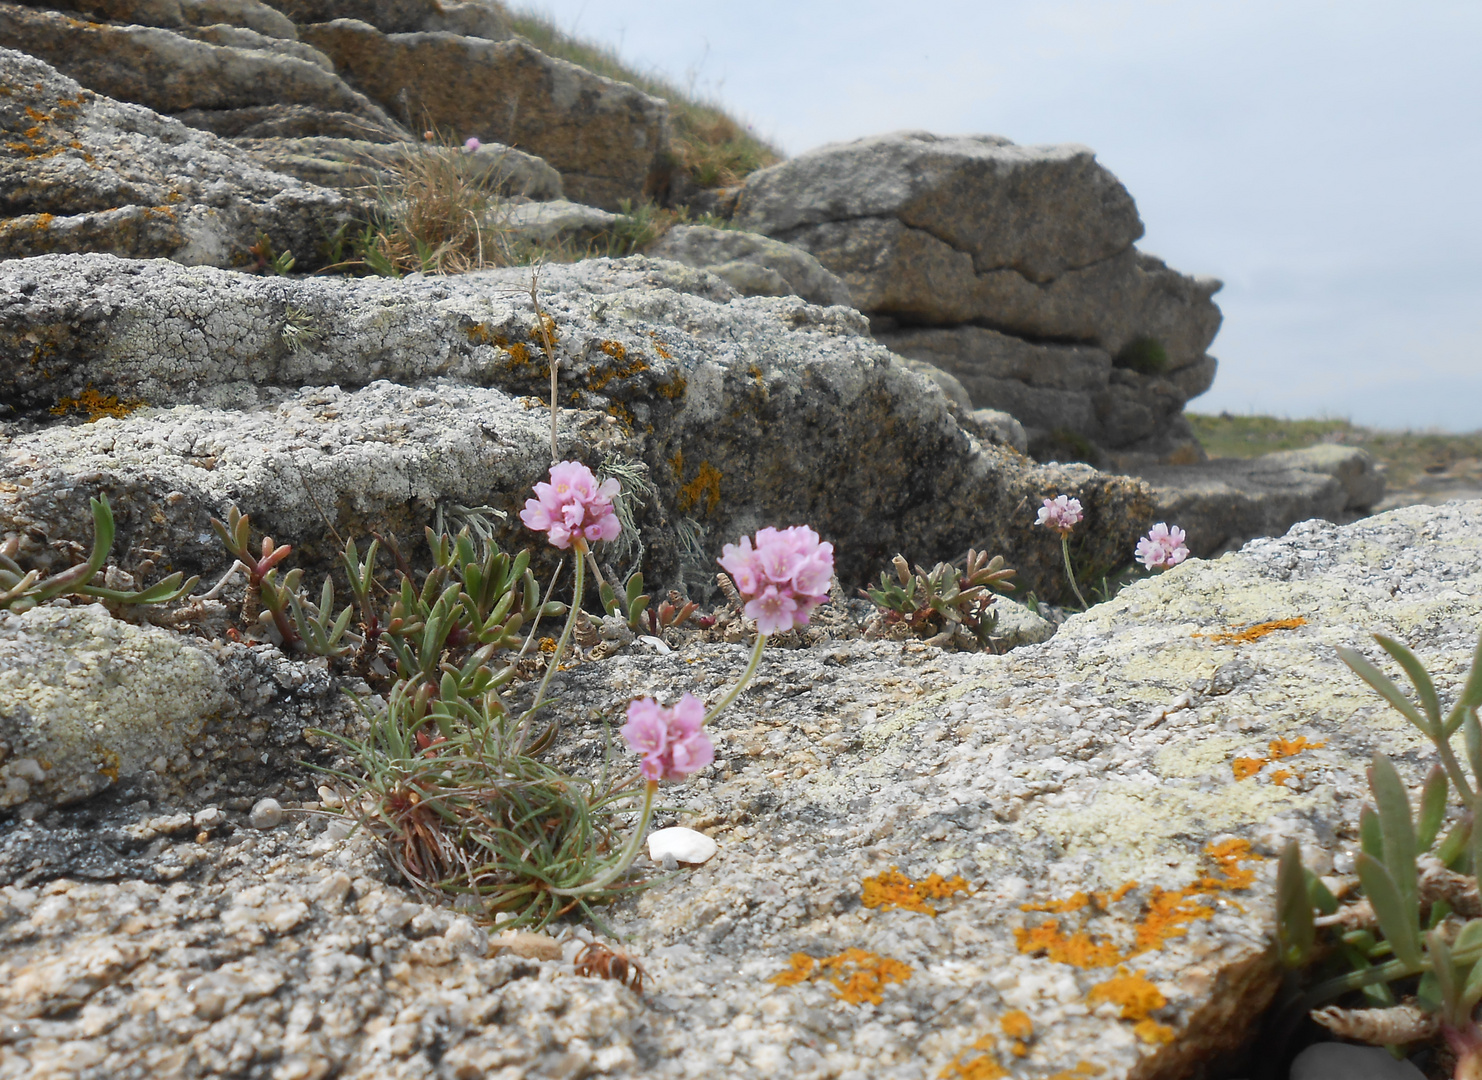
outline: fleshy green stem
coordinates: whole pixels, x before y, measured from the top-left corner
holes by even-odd
[[[639,821],[614,866],[594,880],[583,885],[565,889],[550,889],[551,894],[570,897],[586,895],[606,888],[629,868],[637,855],[651,820],[655,796],[658,789],[658,781],[651,780],[646,783],[645,795]]]
[[[539,686],[534,701],[521,718],[521,729],[516,745],[516,754],[524,751],[532,717],[546,703],[546,693],[554,674],[558,669],[573,632],[575,623],[581,612],[585,576],[584,557],[587,552],[585,541],[577,538],[574,543],[577,553],[574,565],[575,578],[572,599],[567,620],[555,649],[548,660],[546,672]]]
[[[1072,567],[1068,544],[1068,534],[1062,532],[1061,536],[1062,552],[1068,577],[1072,590],[1079,601],[1083,610],[1088,610],[1089,606],[1078,588]]]
[[[736,699],[756,672],[765,646],[767,636],[758,630],[756,642],[747,667],[736,684],[719,703],[708,711],[702,723],[707,724],[717,716]]]

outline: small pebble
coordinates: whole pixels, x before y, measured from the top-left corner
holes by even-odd
[[[277,800],[270,798],[265,798],[258,801],[252,808],[249,815],[249,824],[254,828],[261,830],[269,830],[277,827],[284,820],[284,812]]]
[[[1331,1042],[1314,1044],[1301,1052],[1294,1061],[1289,1074],[1290,1080],[1424,1080],[1424,1073],[1408,1060],[1396,1060],[1384,1049]]]
[[[524,931],[505,931],[492,939],[490,947],[493,952],[507,951],[520,958],[540,960],[560,960],[562,956],[562,948],[558,943],[547,935]]]
[[[219,807],[211,806],[196,812],[192,818],[192,823],[198,830],[207,831],[218,827],[224,823],[225,815]]]
[[[679,826],[655,830],[649,835],[647,842],[650,859],[667,867],[670,861],[693,864],[704,864],[718,852],[718,844],[712,838],[695,830]]]

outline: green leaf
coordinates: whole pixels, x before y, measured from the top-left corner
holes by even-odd
[[[1464,819],[1452,827],[1436,849],[1436,857],[1448,868],[1458,872],[1468,872],[1470,867],[1470,846],[1471,822]]]
[[[1408,795],[1403,781],[1387,757],[1376,753],[1369,771],[1371,788],[1375,799],[1384,846],[1384,862],[1407,910],[1414,910],[1418,921],[1417,853],[1416,838]]]
[[[1356,860],[1357,871],[1366,895],[1374,909],[1381,929],[1395,956],[1407,969],[1421,970],[1422,960],[1417,913],[1406,905],[1394,880],[1384,864],[1365,853],[1360,853]]]
[[[1471,856],[1472,866],[1474,875],[1478,872],[1478,868],[1482,868],[1482,828],[1477,827],[1478,815],[1482,810],[1482,794],[1478,794],[1472,805],[1472,826],[1468,845]]]
[[[1384,855],[1384,845],[1378,815],[1370,806],[1366,805],[1361,808],[1359,825],[1361,846],[1362,851],[1374,858],[1383,861]]]
[[[1465,923],[1453,943],[1453,950],[1459,960],[1468,962],[1482,957],[1482,919],[1472,919]]]
[[[1446,727],[1448,733],[1461,723],[1462,716],[1472,713],[1474,720],[1476,710],[1482,706],[1482,635],[1479,635],[1478,644],[1474,652],[1468,678],[1447,720]],[[1477,774],[1481,781],[1482,774]]]
[[[1443,936],[1439,930],[1432,930],[1426,934],[1425,942],[1438,992],[1448,1022],[1457,1027],[1466,1024],[1468,1018],[1464,1016],[1458,1018],[1462,988],[1457,970]]]
[[[1323,915],[1330,915],[1336,912],[1338,908],[1338,900],[1328,888],[1320,876],[1307,870],[1306,874],[1310,905]]]
[[[1428,673],[1415,655],[1405,646],[1396,640],[1383,635],[1375,634],[1374,638],[1401,666],[1409,678],[1417,693],[1426,716],[1433,725],[1439,726],[1441,719],[1440,703],[1432,681]]]
[[[610,584],[604,581],[599,585],[599,597],[604,610],[609,615],[618,614],[620,609],[615,591]]]
[[[1474,781],[1482,782],[1482,725],[1474,712],[1468,712],[1463,714],[1461,724],[1468,761]]]
[[[1315,932],[1312,909],[1304,868],[1301,862],[1299,843],[1291,841],[1281,853],[1276,880],[1278,949],[1281,962],[1289,968],[1302,968],[1309,960],[1315,939]]]
[[[1365,681],[1428,737],[1435,739],[1439,734],[1438,728],[1433,728],[1419,710],[1404,696],[1390,679],[1354,650],[1340,646],[1336,651],[1341,659]]]
[[[1417,851],[1428,852],[1435,842],[1446,813],[1449,783],[1444,769],[1436,764],[1427,777],[1421,794],[1419,822],[1416,839]]]

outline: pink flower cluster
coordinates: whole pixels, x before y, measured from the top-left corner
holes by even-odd
[[[703,729],[705,710],[702,702],[686,692],[677,704],[670,708],[661,707],[653,698],[640,698],[631,702],[627,711],[628,721],[620,730],[630,747],[641,756],[640,770],[645,779],[655,781],[662,779],[679,780],[710,764],[714,758],[713,745]]]
[[[481,141],[475,137],[470,137],[463,146],[463,152],[468,153],[472,153],[477,152],[481,147]]]
[[[1184,561],[1189,556],[1189,550],[1185,543],[1186,533],[1176,526],[1171,527],[1161,522],[1152,527],[1148,535],[1140,539],[1136,547],[1136,558],[1149,570],[1170,568]]]
[[[1045,526],[1059,533],[1063,536],[1070,533],[1074,525],[1081,521],[1083,517],[1082,506],[1078,500],[1062,494],[1053,499],[1044,499],[1035,524]]]
[[[750,538],[742,537],[740,545],[726,544],[718,562],[726,571],[745,600],[745,615],[756,621],[760,634],[767,635],[806,625],[813,609],[826,599],[833,571],[833,544],[820,541],[819,535],[808,526],[795,526],[787,529],[763,528],[756,533],[754,549]]]
[[[563,550],[578,542],[616,539],[621,530],[612,502],[621,489],[617,479],[608,479],[599,486],[592,472],[580,462],[564,461],[550,467],[550,483],[540,482],[534,486],[535,498],[527,500],[519,516],[526,526],[536,531],[546,531],[553,546]]]

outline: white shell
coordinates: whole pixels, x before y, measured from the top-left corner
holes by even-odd
[[[654,831],[646,838],[650,859],[657,863],[662,863],[666,857],[671,857],[679,863],[703,864],[717,853],[718,847],[716,841],[702,833],[685,827],[674,826]]]

